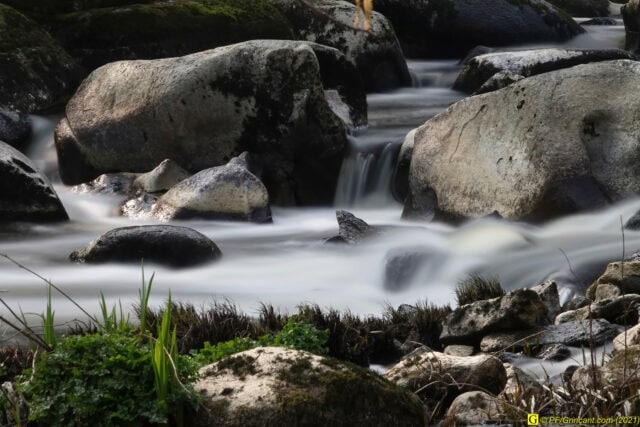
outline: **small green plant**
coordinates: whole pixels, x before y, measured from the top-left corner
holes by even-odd
[[[496,278],[491,278],[487,279],[477,274],[471,274],[459,282],[455,290],[458,306],[460,306],[478,301],[504,296],[505,292],[500,283]]]
[[[115,304],[109,312],[104,295],[101,291],[99,305],[101,310],[103,322],[101,327],[108,333],[112,333],[118,331],[124,331],[131,328],[130,319],[129,314],[125,315],[121,302],[119,302],[119,317],[116,311],[116,307]]]
[[[56,343],[55,322],[55,313],[52,308],[51,285],[49,285],[48,290],[46,312],[42,315],[43,323],[43,338],[44,340],[50,348],[54,348]]]
[[[205,342],[204,347],[198,351],[192,351],[192,354],[195,361],[201,365],[204,365],[216,362],[232,355],[236,353],[252,349],[258,346],[258,342],[246,337],[241,337],[213,345],[208,342]]]
[[[312,325],[305,323],[297,322],[291,319],[285,325],[282,330],[275,335],[271,345],[275,346],[288,347],[307,351],[318,354],[328,354],[327,342],[329,337],[329,330],[320,330]]]
[[[150,360],[152,352],[148,341],[131,333],[114,333],[63,337],[52,351],[44,353],[36,363],[34,371],[28,370],[19,381],[20,390],[30,403],[29,419],[48,426],[72,426],[91,425],[98,426],[137,425],[148,423],[167,424],[167,410],[156,397],[153,368]],[[196,374],[192,364],[176,362],[180,378],[191,378]],[[170,390],[174,395],[165,399],[173,404],[190,401],[191,397],[182,390]]]

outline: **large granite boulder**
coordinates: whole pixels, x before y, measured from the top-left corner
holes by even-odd
[[[566,40],[582,32],[581,27],[566,14],[559,11],[547,2],[539,0],[441,0],[435,1],[413,0],[375,0],[375,9],[386,16],[394,26],[406,57],[462,57],[469,50],[478,45],[496,46],[517,45],[541,41],[556,42]]]
[[[291,22],[296,39],[306,40],[333,47],[341,51],[357,67],[365,81],[367,91],[381,91],[411,85],[411,78],[399,43],[391,23],[381,13],[373,12],[371,20],[371,32],[359,31],[352,28],[356,10],[353,4],[340,0],[315,0],[311,2],[302,2],[298,0],[273,0],[277,6]],[[304,3],[312,3],[313,9]]]
[[[344,152],[347,146],[345,125],[331,110],[325,98],[318,59],[314,52],[333,53],[337,61],[342,56],[336,50],[307,42],[275,41],[251,41],[181,57],[147,61],[125,61],[108,64],[94,71],[84,82],[67,106],[65,116],[56,129],[56,143],[62,180],[69,185],[84,182],[106,172],[147,172],[169,157],[191,172],[225,164],[233,157],[248,149],[263,164],[261,178],[267,187],[272,201],[282,204],[312,204],[332,201]]]
[[[304,351],[274,347],[263,347],[235,354],[201,369],[201,376],[194,388],[203,397],[199,410],[187,419],[186,425],[197,427],[214,427],[303,426],[319,425],[334,426],[424,426],[423,406],[419,399],[409,391],[393,384],[368,370],[336,360],[315,355]]]
[[[33,162],[17,150],[0,140],[0,222],[15,221],[25,221],[42,222],[67,220],[68,216],[63,206],[51,185],[45,177],[36,171],[36,167]]]
[[[293,39],[291,24],[271,2],[264,0],[227,0],[210,3],[200,1],[158,2],[150,4],[130,0],[126,6],[116,4],[111,7],[99,7],[58,15],[51,19],[52,32],[71,53],[80,58],[89,69],[94,69],[109,62],[128,59],[152,59],[174,57],[254,39]]]
[[[427,122],[416,131],[409,180],[410,193],[405,204],[405,216],[428,214],[434,210],[450,217],[481,217],[495,211],[507,219],[543,220],[569,213],[599,207],[638,193],[640,189],[640,175],[636,171],[640,155],[640,128],[635,113],[640,103],[633,95],[640,89],[640,62],[620,60],[586,64],[527,78],[500,90],[462,100]]]
[[[0,3],[0,104],[9,108],[27,113],[44,110],[64,102],[74,89],[80,77],[80,70],[77,64],[61,46],[44,30],[36,23],[9,6]]]
[[[76,262],[96,264],[115,262],[138,263],[142,261],[167,265],[173,267],[188,267],[213,261],[222,256],[221,252],[214,242],[202,234],[190,228],[165,225],[148,225],[146,226],[135,226],[113,229],[104,234],[84,248],[78,249],[71,253],[70,259]]]
[[[495,52],[476,56],[466,62],[465,67],[459,75],[454,84],[454,89],[469,93],[476,92],[483,93],[489,90],[479,90],[489,79],[501,72],[523,77],[528,77],[581,64],[618,59],[635,59],[630,53],[620,49],[575,49],[545,48],[520,51],[513,51]]]

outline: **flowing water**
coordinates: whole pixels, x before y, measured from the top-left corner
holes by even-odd
[[[310,302],[363,314],[380,314],[385,303],[396,305],[426,299],[438,304],[454,303],[454,285],[472,272],[499,278],[506,288],[530,287],[550,277],[559,281],[564,300],[576,289],[582,289],[609,261],[619,259],[640,248],[640,232],[625,231],[623,249],[620,223],[640,209],[640,199],[629,200],[598,212],[571,216],[541,226],[486,220],[473,221],[456,227],[440,223],[424,223],[400,221],[402,206],[391,198],[390,183],[398,148],[407,132],[464,96],[450,89],[460,66],[453,61],[410,61],[416,87],[368,96],[370,126],[351,135],[351,151],[343,166],[336,196],[336,206],[346,207],[372,225],[383,226],[384,233],[360,246],[324,245],[323,240],[338,233],[334,208],[273,208],[273,225],[207,221],[184,221],[177,224],[194,228],[214,240],[225,254],[220,261],[197,268],[175,270],[156,265],[145,265],[146,276],[155,275],[152,305],[160,305],[170,288],[174,299],[203,305],[215,298],[228,298],[252,315],[263,301],[289,312],[299,303]],[[117,217],[118,196],[76,194],[58,182],[51,138],[57,117],[35,117],[34,141],[29,154],[51,178],[72,220],[58,225],[24,225],[0,228],[0,251],[57,284],[91,312],[97,312],[100,290],[111,304],[120,299],[125,307],[135,302],[141,281],[141,266],[112,264],[96,266],[70,264],[68,253],[115,227],[147,223]],[[26,312],[42,313],[46,302],[46,287],[40,279],[0,258],[0,288],[4,301]],[[414,274],[399,284],[385,280],[388,256],[406,252],[419,252],[423,257]],[[583,47],[617,47],[623,37],[623,27],[589,27],[589,33],[566,45]],[[54,294],[53,301],[57,319],[64,321],[82,315],[68,301]]]

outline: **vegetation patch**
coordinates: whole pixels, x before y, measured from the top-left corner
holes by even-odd
[[[470,274],[468,277],[459,282],[455,290],[458,306],[469,304],[478,301],[490,299],[503,296],[505,292],[500,283],[496,278],[491,278],[487,279],[477,274]]]

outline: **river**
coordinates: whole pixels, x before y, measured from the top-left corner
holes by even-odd
[[[372,225],[384,227],[383,234],[359,246],[326,245],[323,240],[338,233],[334,208],[273,208],[273,225],[212,221],[185,221],[176,224],[192,227],[214,240],[224,254],[221,260],[202,267],[176,270],[156,265],[145,265],[146,276],[155,275],[151,305],[161,305],[170,289],[174,300],[202,305],[216,298],[228,298],[249,314],[255,314],[261,302],[270,303],[283,311],[292,311],[299,303],[310,302],[359,314],[380,314],[385,304],[397,305],[426,299],[437,304],[454,304],[454,286],[472,272],[499,279],[508,290],[537,284],[551,277],[559,282],[563,300],[586,285],[609,262],[629,255],[640,248],[640,232],[624,231],[625,249],[620,224],[640,209],[640,199],[629,200],[598,212],[570,216],[539,226],[490,220],[475,220],[457,227],[441,223],[408,222],[400,220],[402,207],[390,194],[390,181],[398,148],[405,134],[465,95],[449,89],[461,67],[454,61],[408,61],[417,85],[388,93],[368,95],[369,126],[351,135],[352,151],[343,166],[335,206],[348,209]],[[69,253],[114,227],[144,224],[116,216],[117,196],[77,194],[58,182],[52,139],[57,117],[34,117],[34,139],[29,154],[50,177],[72,220],[64,224],[5,226],[0,228],[0,251],[55,283],[91,312],[97,313],[100,290],[111,304],[119,300],[126,308],[136,301],[143,271],[139,265],[79,265],[68,262]],[[0,298],[27,313],[42,313],[46,302],[46,287],[40,279],[0,258]],[[410,249],[426,254],[426,259],[409,282],[397,287],[385,286],[385,268],[388,255]],[[564,45],[575,47],[619,47],[624,37],[623,25],[587,28],[589,32]],[[60,323],[82,315],[65,299],[53,294],[53,305]]]

